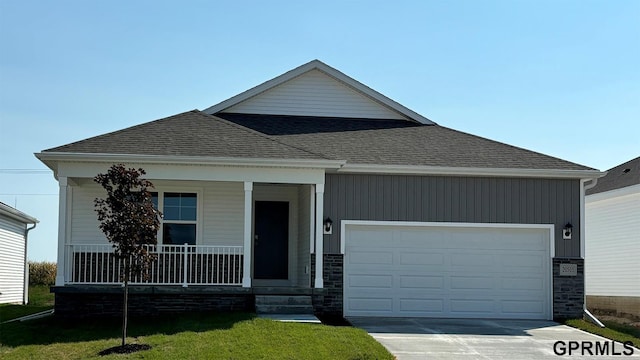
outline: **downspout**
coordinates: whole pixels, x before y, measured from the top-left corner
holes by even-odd
[[[582,258],[586,261],[585,251],[586,251],[585,216],[585,201],[586,191],[592,188],[597,185],[598,178],[591,179],[581,179],[580,210],[580,220],[581,254]],[[584,266],[584,274],[583,272],[585,286],[584,287],[583,311],[585,318],[600,327],[604,329],[605,325],[587,309],[586,292],[586,266]],[[590,180],[592,181],[588,184],[585,183]]]
[[[33,223],[33,226],[25,229],[24,237],[25,241],[24,248],[24,265],[25,273],[24,278],[25,280],[23,296],[23,303],[24,305],[28,304],[28,295],[29,277],[29,273],[27,255],[28,233],[32,230],[36,228],[37,224],[38,223]]]

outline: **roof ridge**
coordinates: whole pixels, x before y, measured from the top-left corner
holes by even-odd
[[[314,152],[302,147],[288,144],[277,139],[271,136],[255,130],[243,126],[211,114],[208,114],[198,110],[196,110],[199,114],[206,117],[210,117],[217,121],[244,131],[256,135],[260,136],[266,139],[282,145],[302,151],[315,156],[319,156],[325,159],[330,160],[335,160],[323,154]]]

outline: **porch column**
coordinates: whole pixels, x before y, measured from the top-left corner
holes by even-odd
[[[57,286],[64,286],[65,282],[65,270],[67,267],[65,261],[67,238],[67,210],[68,188],[68,178],[60,176],[58,179],[59,185],[59,198],[58,241],[57,264],[57,268],[55,284]]]
[[[316,244],[315,251],[316,260],[315,267],[315,281],[314,288],[323,288],[323,208],[324,184],[315,184],[316,199],[315,202],[316,207],[315,233]]]
[[[244,182],[244,231],[243,264],[243,272],[242,287],[251,287],[251,281],[252,245],[251,233],[252,225],[252,198],[253,182]]]

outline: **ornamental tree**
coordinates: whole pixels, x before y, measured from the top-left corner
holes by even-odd
[[[153,184],[149,181],[142,178],[146,173],[142,168],[126,168],[124,164],[111,165],[106,174],[99,174],[93,179],[106,190],[106,198],[95,198],[95,210],[100,223],[99,227],[113,246],[115,256],[123,264],[121,279],[124,285],[122,347],[125,347],[128,316],[128,287],[130,279],[134,276],[147,279],[150,266],[157,256],[149,252],[148,245],[155,245],[157,241],[157,233],[160,227],[161,214],[153,205],[151,191]]]

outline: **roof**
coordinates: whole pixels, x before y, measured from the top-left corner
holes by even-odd
[[[606,175],[598,179],[596,186],[586,191],[586,195],[590,195],[640,184],[640,157],[638,157],[633,159],[608,170]]]
[[[37,219],[8,205],[0,201],[0,215],[5,216],[25,224],[34,224],[39,222]]]
[[[219,116],[236,123],[270,135],[281,142],[317,153],[329,158],[346,160],[350,163],[364,164],[490,168],[556,169],[575,170],[595,170],[584,166],[528,150],[436,125],[414,124],[403,121],[393,120],[284,116],[220,113]]]
[[[354,79],[318,60],[313,60],[285,73],[226,100],[210,107],[203,111],[208,114],[217,114],[226,110],[246,100],[256,96],[285,83],[286,82],[311,71],[316,70],[320,71],[371,99],[405,116],[410,119],[419,123],[430,124],[435,124],[434,122],[374,90]]]
[[[199,111],[195,110],[172,116],[61,146],[42,151],[48,153],[73,153],[106,154],[185,156],[213,157],[291,159],[327,159],[322,156],[300,148],[277,141],[270,137],[250,129]]]

